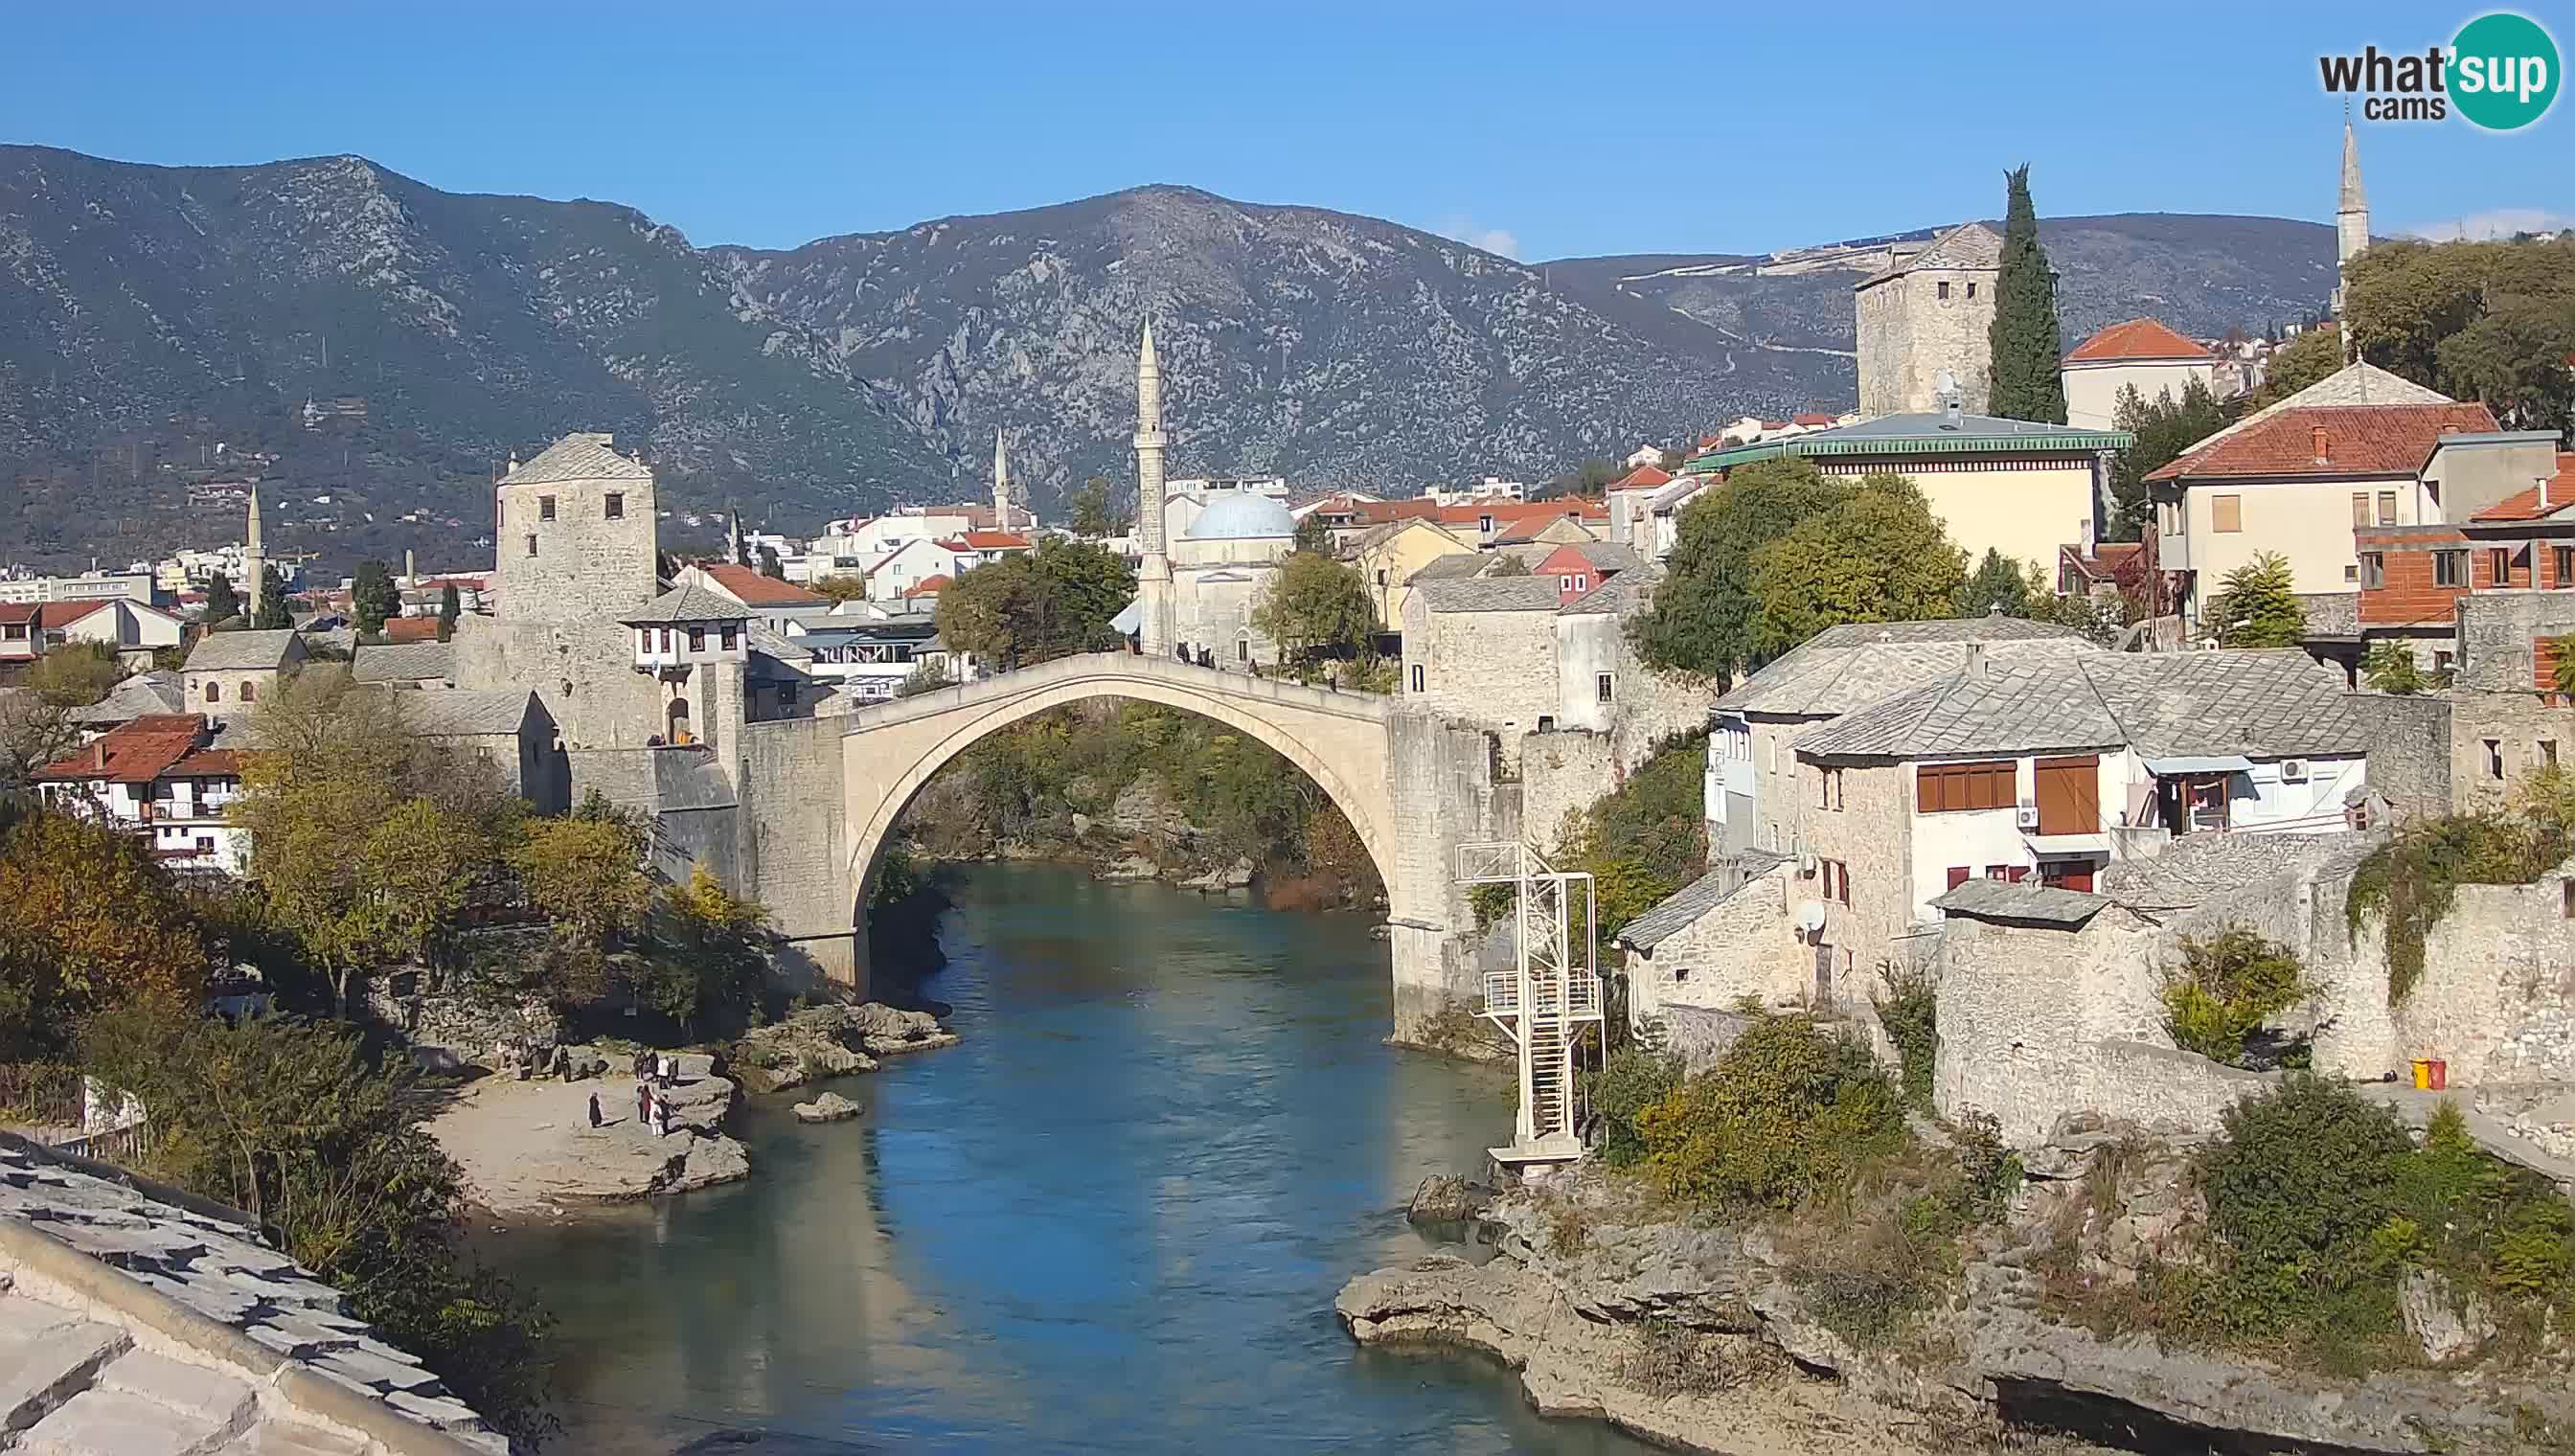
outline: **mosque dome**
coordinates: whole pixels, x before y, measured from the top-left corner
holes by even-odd
[[[1225,495],[1208,506],[1187,529],[1183,539],[1197,541],[1242,540],[1294,537],[1297,525],[1284,504],[1265,494],[1247,491]]]

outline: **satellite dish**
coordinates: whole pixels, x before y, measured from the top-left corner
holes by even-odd
[[[1943,397],[1952,396],[1959,392],[1958,382],[1953,372],[1944,367],[1935,374],[1935,392]]]

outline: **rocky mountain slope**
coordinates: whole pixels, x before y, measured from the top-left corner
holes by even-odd
[[[737,499],[786,530],[904,498],[978,490],[995,428],[1012,432],[1015,462],[1042,500],[1093,473],[1128,478],[1136,330],[1152,318],[1164,352],[1175,474],[1283,472],[1303,485],[1396,489],[1489,473],[1543,476],[1581,458],[1679,438],[1733,415],[1845,405],[1853,395],[1849,285],[1862,275],[1853,249],[1812,249],[1770,260],[1684,255],[1521,264],[1390,223],[1311,208],[1238,204],[1191,188],[1155,186],[1039,209],[822,240],[788,252],[702,247],[620,205],[445,193],[350,156],[231,168],[158,169],[36,147],[0,147],[0,473],[17,486],[0,508],[0,559],[117,558],[225,536],[230,512],[188,506],[187,482],[225,467],[214,446],[276,454],[285,540],[337,563],[417,545],[444,562],[477,554],[493,466],[573,428],[606,429],[649,451],[682,510]],[[2312,311],[2330,287],[2330,230],[2274,220],[2140,215],[2053,223],[2069,328],[2082,331],[2147,307],[2203,333]],[[307,429],[305,399],[365,401]]]

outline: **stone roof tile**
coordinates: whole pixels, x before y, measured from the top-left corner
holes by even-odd
[[[1831,717],[1858,709],[1964,665],[1966,643],[1985,644],[1991,659],[2097,653],[2102,650],[2072,629],[2001,616],[1936,621],[1845,625],[1826,630],[1742,681],[1714,704],[1717,710],[1802,717]]]
[[[608,480],[652,480],[652,473],[646,465],[615,452],[611,433],[575,433],[564,436],[535,457],[511,470],[501,483],[505,487],[565,482]]]
[[[2113,902],[2109,898],[2091,893],[2049,886],[2036,882],[1975,878],[1966,880],[1929,902],[1946,912],[1975,918],[2072,928],[2080,926]]]
[[[1623,926],[1615,937],[1618,943],[1648,950],[1691,924],[1724,900],[1785,862],[1785,856],[1757,849],[1743,852],[1732,865],[1718,865]],[[1725,881],[1741,876],[1734,884]]]
[[[290,629],[259,631],[226,631],[209,633],[201,639],[185,661],[185,672],[227,672],[273,670],[284,667],[296,634]]]
[[[1557,612],[1561,595],[1553,579],[1529,576],[1473,579],[1458,581],[1423,581],[1417,573],[1412,584],[1432,612]]]

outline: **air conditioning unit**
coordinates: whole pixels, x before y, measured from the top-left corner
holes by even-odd
[[[1798,871],[1801,876],[1810,877],[1818,873],[1819,863],[1817,856],[1811,853],[1804,853],[1799,856],[1798,865]]]
[[[2024,804],[2018,806],[2016,813],[2016,820],[2018,827],[2024,830],[2033,830],[2038,827],[2040,820],[2039,811],[2035,804]]]
[[[2279,772],[2281,780],[2285,782],[2298,782],[2307,780],[2309,776],[2309,769],[2307,761],[2301,758],[2286,758],[2279,761]]]

